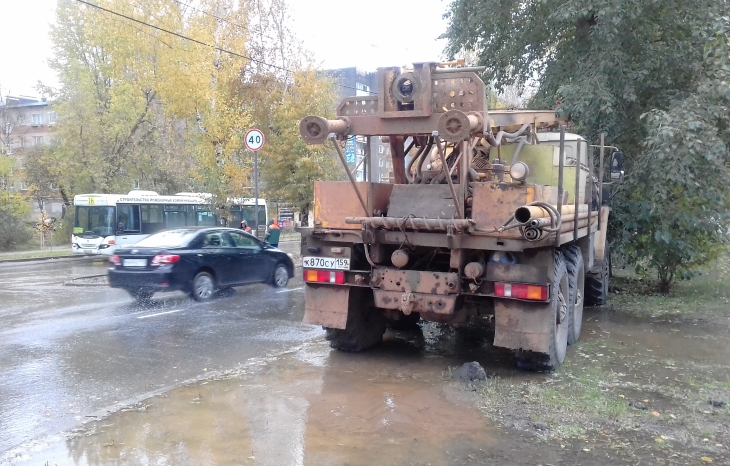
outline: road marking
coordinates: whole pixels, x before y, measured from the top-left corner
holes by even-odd
[[[290,289],[288,289],[277,291],[277,293],[286,293],[288,292],[300,290],[304,288],[303,286],[301,287]]]
[[[182,310],[171,310],[173,311],[169,311],[152,314],[137,317],[138,319],[142,319],[168,314],[180,312],[182,312]]]

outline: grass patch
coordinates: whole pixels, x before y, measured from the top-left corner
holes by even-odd
[[[641,316],[670,316],[674,315],[688,317],[730,318],[730,257],[723,257],[714,263],[704,268],[692,279],[678,282],[669,294],[658,293],[655,282],[641,277],[628,270],[615,270],[611,283],[611,294],[607,308],[616,311],[621,311]]]
[[[0,262],[5,261],[15,260],[22,259],[43,258],[54,257],[69,257],[73,255],[71,251],[65,250],[60,250],[58,251],[50,251],[22,252],[7,254],[0,255]]]

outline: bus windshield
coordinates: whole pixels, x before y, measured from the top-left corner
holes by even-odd
[[[108,236],[115,234],[115,207],[111,206],[77,206],[74,224],[74,234],[80,235],[83,234],[87,235]]]
[[[230,214],[231,222],[230,220],[230,225],[234,226],[238,226],[242,220],[246,220],[249,227],[253,228],[255,223],[255,206],[249,205],[240,206],[241,211],[231,209]],[[267,226],[267,217],[266,208],[264,205],[260,205],[258,215],[259,219],[258,226]]]

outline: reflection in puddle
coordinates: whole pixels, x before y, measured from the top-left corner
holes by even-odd
[[[356,355],[332,351],[321,341],[265,364],[248,367],[245,372],[233,378],[206,382],[177,389],[164,396],[152,398],[131,410],[117,413],[104,420],[87,424],[83,434],[23,464],[108,464],[258,464],[265,465],[418,464],[469,463],[479,452],[495,446],[495,433],[462,385],[444,383],[443,367],[436,367],[428,358],[412,356],[394,357],[385,344],[382,350]]]

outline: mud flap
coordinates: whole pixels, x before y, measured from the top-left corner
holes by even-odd
[[[549,353],[552,336],[551,332],[552,326],[552,312],[550,304],[539,304],[499,299],[495,299],[495,332],[494,345],[500,347],[518,350],[518,349],[527,350],[539,353]]]
[[[349,292],[351,288],[348,286],[338,286],[316,285],[305,284],[305,311],[303,323],[307,324],[320,325],[324,327],[340,329],[345,329],[347,321]]]

